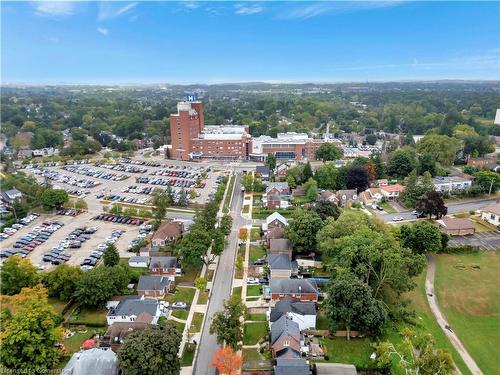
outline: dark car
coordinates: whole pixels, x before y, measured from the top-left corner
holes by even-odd
[[[265,285],[269,284],[269,279],[267,278],[259,278],[259,284]]]
[[[45,262],[50,262],[54,259],[52,255],[48,254],[47,254],[43,256],[42,260]]]

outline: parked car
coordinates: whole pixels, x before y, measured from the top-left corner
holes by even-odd
[[[176,302],[172,304],[172,308],[184,309],[187,308],[187,304],[183,302]]]

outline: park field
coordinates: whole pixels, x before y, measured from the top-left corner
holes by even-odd
[[[440,308],[451,326],[484,374],[500,374],[499,358],[500,354],[500,252],[481,252],[476,254],[461,254],[457,255],[441,254],[436,257],[435,291]]]

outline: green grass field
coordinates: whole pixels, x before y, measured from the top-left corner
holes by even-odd
[[[72,336],[63,340],[65,341],[63,341],[65,348],[67,349],[69,353],[74,353],[79,351],[84,341],[90,338],[96,334],[96,328],[92,328],[88,327],[86,333],[79,333],[77,332]]]
[[[232,293],[232,295],[236,295],[240,297],[241,299],[242,287],[241,286],[233,288]]]
[[[70,323],[91,324],[100,324],[104,326],[108,322],[106,321],[107,309],[93,309],[79,308],[77,307],[73,312],[69,318]]]
[[[267,252],[265,248],[261,246],[251,245],[250,244],[249,263],[251,265],[252,265],[254,261],[263,257],[267,254]]]
[[[189,312],[187,310],[175,309],[176,310],[172,310],[172,316],[173,316],[179,319],[186,320],[188,316]]]
[[[203,321],[204,315],[203,313],[195,312],[193,316],[191,327],[191,332],[200,332],[201,330],[201,326]]]
[[[251,227],[251,234],[250,236],[252,241],[257,241],[261,239],[261,230],[262,229],[253,227],[252,229]]]
[[[199,274],[201,268],[187,268],[183,270],[183,274],[181,276],[177,277],[176,278],[176,283],[187,282],[194,282],[194,281]]]
[[[56,313],[62,315],[62,311],[66,305],[67,303],[66,301],[62,301],[57,298],[53,297],[50,297],[48,298],[49,304],[53,306]]]
[[[244,361],[251,361],[264,359],[258,350],[259,349],[253,348],[243,348],[242,352]]]
[[[250,285],[248,286],[247,287],[247,296],[250,297],[256,297],[260,296],[260,288],[262,288],[258,285]]]
[[[196,292],[195,288],[187,287],[176,287],[174,291],[174,293],[169,294],[165,296],[164,300],[170,302],[168,303],[180,302],[184,302],[188,304],[191,304],[195,293]]]
[[[266,314],[262,313],[248,313],[245,318],[245,321],[266,321]]]
[[[373,368],[373,363],[370,357],[371,353],[374,351],[371,345],[370,339],[351,338],[350,340],[343,338],[336,338],[328,339],[319,339],[323,346],[325,353],[328,357],[328,362],[341,363],[349,363],[355,365],[358,370]]]
[[[266,338],[267,334],[267,322],[260,322],[258,323],[248,323],[244,325],[243,345],[253,345],[258,343],[261,339]]]
[[[207,303],[208,299],[208,292],[203,291],[199,293],[199,298],[198,296],[197,304],[198,304],[202,305]]]
[[[184,348],[180,361],[181,366],[184,367],[191,366],[193,362],[195,353],[195,351],[194,349],[190,350],[189,349],[187,344]]]
[[[497,362],[500,355],[499,339],[500,335],[500,254],[496,252],[481,252],[477,254],[466,254],[454,255],[442,254],[436,257],[436,273],[435,288],[440,307],[445,315],[451,326],[478,365],[485,374],[500,374],[500,369]]]

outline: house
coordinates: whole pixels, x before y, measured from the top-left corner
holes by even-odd
[[[315,365],[316,375],[357,375],[357,371],[355,366],[351,364],[329,363],[324,363],[316,362]]]
[[[487,206],[481,210],[481,219],[482,219],[493,225],[498,226],[500,225],[500,203],[495,203]]]
[[[284,164],[279,164],[276,168],[276,175],[280,177],[285,177],[288,170],[288,165]]]
[[[310,375],[311,373],[309,366],[304,358],[284,359],[286,358],[276,358],[276,364],[274,367],[274,375]]]
[[[292,245],[291,241],[285,238],[281,238],[283,239],[271,239],[269,242],[269,254],[287,254],[291,259],[292,251]]]
[[[287,219],[283,217],[280,213],[276,212],[274,212],[266,218],[266,222],[264,223],[263,224],[263,228],[261,228],[265,231],[278,227],[282,228],[287,227],[288,223]]]
[[[394,184],[396,185],[390,185],[382,186],[381,188],[381,192],[383,196],[384,197],[388,200],[394,200],[398,199],[401,193],[405,190],[405,186],[398,184]]]
[[[158,298],[162,298],[167,292],[173,290],[174,284],[168,277],[152,275],[142,275],[139,279],[137,287],[137,291],[138,295],[146,297]]]
[[[269,166],[265,165],[261,166],[256,166],[256,170],[255,174],[256,176],[261,178],[262,181],[269,181],[270,171],[270,170]]]
[[[126,337],[130,334],[134,332],[141,331],[146,328],[150,324],[143,322],[125,322],[121,323],[115,323],[108,327],[106,332],[100,340],[100,347],[108,347],[115,352],[117,352]]]
[[[472,181],[468,179],[462,177],[456,176],[440,176],[433,178],[433,181],[436,191],[441,192],[449,192],[455,190],[462,190],[470,188],[472,185]]]
[[[336,195],[337,204],[342,206],[346,206],[347,204],[357,200],[358,198],[357,191],[354,189],[349,189],[347,190],[340,190],[336,192],[335,197]]]
[[[128,263],[129,266],[135,268],[147,268],[149,265],[151,257],[147,256],[133,256],[129,258]]]
[[[137,298],[125,299],[119,302],[117,306],[110,308],[107,314],[107,324],[110,325],[117,322],[133,322],[137,321],[141,322],[145,322],[149,324],[157,324],[158,320],[162,314],[160,308],[159,302],[154,299],[145,299],[142,297],[134,296]]]
[[[306,193],[305,187],[303,186],[297,186],[294,190],[293,188],[292,197],[294,198],[305,197]]]
[[[316,329],[316,320],[317,312],[314,302],[303,302],[294,300],[289,297],[286,297],[276,303],[274,307],[268,309],[268,317],[270,326],[283,316],[285,316],[298,324],[300,331],[307,329]]]
[[[276,302],[286,297],[289,297],[295,300],[317,302],[319,294],[317,289],[308,279],[271,279],[269,287],[269,296],[272,302]]]
[[[170,243],[174,243],[178,239],[180,238],[183,232],[183,223],[176,221],[169,221],[161,223],[161,224],[154,234],[151,242],[152,246],[160,246],[158,247],[164,246]]]
[[[22,192],[16,189],[17,188],[12,188],[14,189],[7,190],[1,193],[2,195],[3,200],[8,204],[10,204],[17,200],[21,199],[22,197]]]
[[[175,276],[181,274],[181,269],[176,257],[166,256],[152,256],[149,266],[149,273],[152,275],[164,275],[169,277],[171,281],[175,280]]]
[[[273,356],[277,358],[281,357],[289,359],[301,357],[301,335],[299,327],[297,323],[283,315],[271,325],[270,334],[270,345]]]
[[[47,157],[57,155],[59,154],[59,149],[57,148],[50,147],[48,148],[44,148],[40,149],[32,150],[32,156],[35,157]]]
[[[495,159],[491,158],[483,157],[485,158],[469,158],[466,165],[479,168],[484,167],[489,167],[492,165],[496,164],[496,163]]]
[[[272,194],[288,195],[290,194],[290,190],[289,186],[287,182],[267,182],[266,184],[266,188],[265,195]]]
[[[268,257],[268,264],[270,271],[270,277],[273,279],[279,278],[283,278],[287,279],[291,277],[292,273],[292,262],[289,254],[283,253],[277,253],[275,254],[270,254]],[[297,267],[295,262],[295,272]]]
[[[274,210],[282,208],[287,208],[289,207],[289,203],[287,200],[283,199],[281,195],[276,193],[277,194],[269,194],[265,197],[262,200],[263,205],[268,209],[270,210]]]
[[[377,179],[372,183],[372,187],[378,187],[387,186],[389,184],[388,179]]]
[[[448,176],[453,177],[460,177],[473,182],[475,180],[475,176],[471,175],[468,174],[463,172],[458,171],[454,171]]]
[[[337,203],[338,201],[334,193],[328,190],[327,190],[319,193],[319,199],[321,200],[325,200],[330,202]]]
[[[270,245],[270,241],[274,239],[282,239],[284,238],[285,228],[276,227],[267,231],[264,237],[265,242],[267,247],[271,246]]]
[[[119,370],[118,360],[116,355],[112,350],[104,348],[92,348],[92,349],[81,351],[74,354],[61,372],[62,375],[118,375],[120,371]]]
[[[456,218],[448,216],[444,216],[442,219],[437,221],[439,224],[441,230],[445,233],[452,236],[457,235],[469,235],[475,233],[475,228],[474,224],[470,218]]]
[[[372,205],[380,203],[383,197],[382,193],[381,188],[373,188],[373,187],[364,191],[360,194],[360,198],[363,203],[368,206],[368,205]]]

